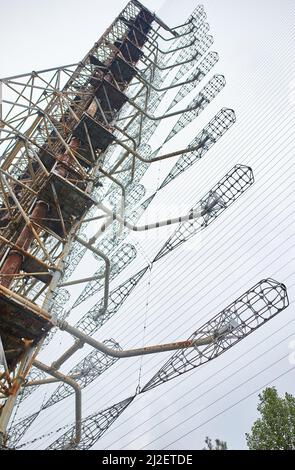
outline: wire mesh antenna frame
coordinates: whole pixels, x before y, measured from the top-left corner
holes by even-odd
[[[234,203],[254,182],[254,177],[252,169],[244,165],[236,165],[233,169],[226,174],[204,197],[197,203],[195,207],[199,207],[204,210],[213,205],[210,210],[205,213],[201,218],[190,222],[185,222],[180,225],[163,246],[155,257],[154,261],[157,261],[169,252],[170,252],[183,243],[199,231],[203,229],[213,222],[220,214]]]
[[[117,362],[118,358],[111,357],[99,351],[94,350],[87,355],[66,374],[73,377],[74,377],[76,382],[78,383],[81,389],[85,388],[91,382],[102,374]],[[45,409],[64,399],[73,393],[73,389],[65,383],[61,383],[52,394],[41,409]],[[114,349],[121,349],[119,344],[113,340],[108,340],[103,343]]]
[[[236,117],[234,112],[232,109],[222,108],[191,142],[184,153],[179,158],[162,183],[160,189],[164,187],[182,173],[203,157],[210,149],[231,127],[236,121]],[[186,124],[182,122],[182,118],[177,122],[174,129],[169,136],[171,136],[174,131],[178,132],[178,129],[183,129]],[[199,149],[191,151],[190,149],[197,146]],[[184,112],[184,116],[188,114]]]
[[[289,302],[287,292],[285,285],[278,282],[272,279],[266,279],[259,282],[236,300],[229,305],[213,318],[207,322],[194,333],[190,336],[189,340],[199,340],[210,335],[214,335],[214,340],[211,344],[203,346],[196,346],[195,349],[185,350],[176,352],[147,383],[142,389],[142,393],[189,371],[213,359],[226,351],[274,317],[288,306]]]
[[[86,450],[92,447],[92,446],[109,428],[113,423],[133,401],[135,397],[133,396],[127,399],[126,399],[99,412],[93,414],[84,420],[82,426],[82,433],[83,437],[81,441],[78,445],[73,441],[74,437],[74,430],[71,429],[56,440],[46,449],[51,450]]]

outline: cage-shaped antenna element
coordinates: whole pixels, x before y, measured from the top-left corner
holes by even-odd
[[[189,339],[195,341],[198,346],[194,348],[178,351],[170,358],[143,388],[142,393],[187,372],[217,357],[229,349],[275,316],[289,305],[287,291],[285,285],[271,279],[263,279],[220,312],[219,314],[214,317],[193,333]],[[200,345],[204,341],[204,346]]]
[[[213,77],[198,94],[193,100],[189,103],[188,108],[192,108],[199,105],[199,107],[191,111],[187,111],[182,114],[167,137],[164,142],[165,143],[167,142],[179,132],[192,122],[201,112],[218,94],[226,85],[226,81],[224,75],[214,75]]]
[[[39,415],[39,411],[35,413],[22,419],[9,428],[9,435],[8,444],[10,449],[12,449],[17,445],[33,422]]]
[[[223,108],[214,117],[193,140],[189,145],[186,152],[180,156],[176,163],[162,183],[160,188],[164,187],[198,160],[202,158],[205,153],[219,140],[236,121],[236,117],[233,109]],[[199,146],[199,149],[191,152],[189,148]]]
[[[181,86],[178,92],[172,102],[168,108],[168,111],[189,94],[196,86],[214,66],[219,60],[219,57],[217,52],[210,51],[200,63],[188,76],[185,84]],[[172,85],[178,82],[180,77],[172,81]],[[180,69],[179,73],[182,71]]]
[[[122,283],[110,292],[108,300],[108,307],[106,311],[103,308],[103,298],[98,302],[77,322],[76,327],[78,328],[88,335],[92,335],[118,311],[130,294],[140,281],[149,267],[145,267],[134,275]]]
[[[184,49],[192,47],[197,45],[200,40],[207,34],[210,28],[209,24],[206,22],[202,22],[198,27],[191,28],[191,34],[187,34],[181,37],[174,43],[170,46],[169,50],[171,54],[166,54],[162,53],[161,57],[158,61],[158,65],[162,66],[169,64],[173,57],[174,62],[179,62],[184,59],[186,55],[183,50]],[[172,57],[172,51],[174,51],[174,56]],[[163,76],[162,74],[160,80],[163,80]],[[177,49],[180,49],[178,53]]]
[[[200,27],[194,28],[194,30],[192,36],[188,35],[183,37],[181,42],[179,40],[178,47],[185,45],[192,46],[190,49],[191,52],[198,47],[198,44],[210,29],[209,24],[206,22],[201,22],[199,26]],[[187,54],[186,53],[186,49],[182,49],[178,55],[177,58],[177,62],[186,58]],[[173,59],[176,60],[175,56]]]
[[[93,414],[82,420],[81,440],[77,446],[74,441],[75,430],[74,426],[52,443],[47,449],[52,450],[54,449],[59,450],[63,449],[68,450],[74,449],[79,450],[86,450],[91,448],[94,444],[107,430],[128,406],[132,403],[134,396],[133,396],[107,408],[99,412]]]
[[[166,242],[153,260],[156,261],[186,241],[198,232],[206,227],[212,222],[225,210],[235,202],[254,182],[254,176],[251,168],[243,165],[236,165],[233,169],[226,174],[191,210],[202,215],[190,222],[185,222],[181,224]]]
[[[168,111],[173,107],[193,90],[196,86],[214,66],[218,62],[219,58],[217,52],[210,51],[200,63],[196,67],[195,65],[190,67],[193,71],[189,74],[184,83],[179,89],[179,90],[171,104],[169,106],[167,110]],[[154,112],[166,94],[168,89],[160,94],[157,92],[151,95],[151,97],[148,106],[150,112]],[[186,72],[184,70],[183,65],[172,82],[171,86],[175,85]],[[149,123],[150,126],[156,126],[156,122],[152,123]]]
[[[186,73],[192,69],[192,67],[194,68],[197,61],[201,58],[214,42],[213,37],[210,35],[206,36],[204,36],[198,45],[192,57],[191,58],[192,60],[187,63],[182,65],[180,69],[177,73],[175,77],[172,82],[172,85],[176,84]]]
[[[177,29],[177,32],[180,36],[173,41],[172,40],[172,45],[178,44],[181,39],[181,36],[185,33],[189,35],[194,33],[207,18],[207,16],[204,10],[204,6],[202,5],[198,5],[194,11],[189,17],[186,22],[186,24],[182,26],[183,27]]]
[[[107,355],[97,350],[94,350],[87,355],[66,374],[74,378],[82,390],[84,388],[111,367],[119,359]],[[74,391],[72,387],[65,383],[61,383],[43,406],[42,409],[45,409],[51,406],[74,393]],[[111,339],[103,342],[104,344],[109,347],[116,350],[121,349],[120,345],[114,340]]]

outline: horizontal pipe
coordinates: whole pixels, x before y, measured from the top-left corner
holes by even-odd
[[[170,113],[161,115],[161,116],[156,117],[151,115],[147,113],[141,108],[133,101],[129,99],[129,103],[136,109],[146,117],[152,121],[156,121],[176,116],[183,113],[190,112],[196,110],[200,108],[200,102],[199,102],[195,105],[191,107],[188,107],[184,109]]]
[[[60,379],[54,378],[52,376],[52,378],[36,380],[30,381],[24,384],[23,387],[29,387],[43,385],[51,384],[52,383],[56,383],[61,381]],[[80,377],[81,376],[81,372],[71,375],[68,376],[68,377],[74,380]]]
[[[100,275],[96,275],[96,276],[89,277],[71,281],[58,284],[57,288],[58,287],[65,287],[75,285],[92,281],[98,280],[103,278],[105,276]]]
[[[52,376],[52,378],[36,380],[37,381],[31,381],[24,384],[23,387],[27,387],[43,385],[48,384],[59,382],[60,382],[60,379],[54,378]]]
[[[208,206],[202,210],[198,209],[192,211],[188,214],[179,217],[164,220],[150,224],[139,226],[133,225],[128,222],[124,219],[123,219],[117,214],[110,211],[110,210],[100,203],[98,203],[99,208],[106,211],[112,219],[117,221],[129,229],[137,232],[144,231],[174,224],[177,224],[193,220],[204,216],[209,213],[216,206],[220,200],[220,199],[217,195]]]
[[[158,161],[159,161],[181,155],[190,152],[198,151],[199,149],[203,147],[204,142],[201,143],[193,147],[189,147],[173,152],[166,154],[161,155],[150,159],[142,157],[141,155],[126,145],[121,141],[117,140],[117,143],[127,151],[144,163],[152,163]],[[115,165],[115,167],[111,170],[114,171],[117,169],[117,165]]]
[[[196,340],[188,340],[184,341],[151,346],[128,350],[116,350],[108,347],[103,343],[99,342],[76,328],[70,325],[65,321],[57,319],[56,324],[60,329],[65,331],[89,345],[109,356],[119,358],[132,357],[177,350],[186,349],[206,345],[212,343],[216,337],[214,334],[204,338]]]
[[[166,91],[189,84],[197,80],[199,80],[199,77],[201,73],[199,70],[193,78],[186,81],[167,86],[163,88],[156,88],[152,83],[147,81],[146,79],[139,75],[139,81],[140,81],[147,87],[157,92],[161,92]],[[169,115],[167,115],[167,117],[172,117]]]

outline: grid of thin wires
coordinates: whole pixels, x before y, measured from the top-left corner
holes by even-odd
[[[161,342],[170,339],[173,334],[185,334],[194,320],[197,325],[208,315],[208,307],[205,315],[195,317],[195,311],[202,311],[210,298],[210,313],[215,312],[242,289],[247,287],[247,275],[251,277],[260,275],[264,278],[266,272],[286,283],[289,289],[294,288],[294,277],[287,268],[294,259],[294,235],[292,231],[294,212],[292,208],[292,177],[295,168],[290,161],[290,155],[294,149],[292,130],[294,119],[286,102],[286,91],[275,83],[267,88],[257,99],[255,112],[251,109],[243,113],[242,135],[237,143],[237,133],[229,135],[225,144],[214,150],[214,161],[218,162],[210,171],[210,182],[222,174],[227,165],[238,162],[252,164],[254,150],[257,149],[257,159],[253,166],[258,187],[254,195],[248,194],[248,199],[232,208],[231,214],[226,214],[223,220],[211,227],[209,236],[204,236],[205,242],[200,248],[198,256],[192,257],[192,251],[181,250],[171,255],[171,263],[164,263],[154,271],[152,281],[156,292],[159,287],[165,285],[165,289],[161,290],[161,301],[150,292],[149,309],[150,316],[146,328],[146,340],[148,344],[150,338],[161,338]],[[142,309],[138,296],[134,295],[123,310],[128,310],[128,323],[112,321],[102,332],[112,331],[112,336],[128,339],[128,346],[137,345],[138,331],[143,318],[137,313]],[[108,447],[114,446],[124,437],[117,428],[125,423],[135,431],[134,420],[129,417],[113,427],[106,433],[99,446],[104,446],[104,442],[109,442]],[[137,367],[137,362],[133,361],[130,366],[122,364],[116,372],[119,377],[124,376],[126,387],[121,386],[120,395],[126,394]],[[164,285],[171,265],[177,266],[177,277],[189,279],[187,286],[176,286],[175,282]],[[94,383],[88,387],[84,412],[92,409],[99,384]],[[162,432],[155,440],[145,443],[167,447],[180,441],[169,438],[162,444],[166,432]],[[148,376],[164,362],[165,358],[157,357],[145,368],[143,376]],[[219,289],[220,277],[223,270],[231,281],[227,286],[229,295]],[[281,67],[281,79],[284,84],[292,78],[293,70],[289,67]],[[186,315],[186,324],[179,325],[179,303],[177,299],[181,292],[184,300],[181,304],[182,315]],[[160,312],[162,318],[169,316],[169,331],[166,322],[159,330],[159,322],[154,312]],[[191,176],[199,173],[197,167],[182,178],[182,188],[185,189],[185,180],[189,181]],[[192,200],[208,183],[208,179],[204,178],[205,182],[189,195]],[[219,264],[215,262],[221,252],[219,244],[221,240],[226,240],[222,248],[227,255],[220,258]],[[193,383],[190,373],[182,382],[181,388]],[[176,393],[176,402],[179,426],[181,409],[179,397]],[[155,394],[147,406],[151,411],[159,396]],[[149,253],[159,242],[153,240],[148,246],[143,246]],[[245,263],[242,273],[235,259],[240,256]],[[104,379],[104,387],[111,384],[114,378],[113,374]],[[197,426],[193,426],[189,432],[193,434],[199,427],[207,424],[205,419]],[[198,397],[194,397],[190,404],[193,409],[198,409]],[[115,402],[116,388],[108,398],[108,403]],[[286,355],[268,364],[273,368],[276,362],[285,359]],[[193,284],[198,285],[197,294],[195,290],[188,296]],[[136,446],[138,435],[127,444]],[[276,374],[269,383],[273,383],[281,377]],[[180,429],[180,439],[189,434]],[[245,399],[256,393],[256,389],[249,394],[245,394]],[[247,95],[244,103],[240,102],[241,109],[247,104]],[[226,238],[231,225],[231,239]],[[285,232],[284,241],[286,247],[282,247],[282,236]],[[223,384],[219,383],[212,386],[215,390]],[[291,336],[289,335],[280,340],[281,344]],[[248,255],[250,249],[252,260],[249,264]],[[39,419],[39,429],[45,422]],[[165,419],[159,426],[165,429]],[[204,162],[200,173],[206,171]],[[255,127],[250,119],[255,117]],[[272,213],[276,215],[275,221],[271,217]],[[266,99],[271,94],[271,103]],[[280,61],[284,63],[284,52]],[[178,200],[176,193],[172,201]],[[170,304],[175,298],[175,306]],[[196,260],[199,265],[196,273]],[[53,429],[56,424],[52,418]],[[150,430],[144,429],[143,435]],[[268,254],[262,248],[270,250]],[[194,413],[190,412],[190,416],[194,418]],[[166,302],[168,307],[162,309]],[[260,181],[257,175],[263,176]],[[177,385],[172,385],[169,393],[173,388]],[[266,66],[262,63],[261,70]],[[48,430],[51,425],[47,422]],[[269,347],[264,353],[268,353]],[[242,386],[242,382],[236,386]]]

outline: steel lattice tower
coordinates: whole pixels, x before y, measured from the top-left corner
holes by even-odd
[[[197,233],[204,230],[255,183],[251,168],[241,164],[225,169],[224,176],[220,181],[214,181],[208,190],[185,215],[145,225],[138,225],[138,220],[155,198],[157,193],[145,199],[145,189],[141,182],[142,177],[154,162],[176,157],[175,164],[160,186],[158,192],[203,157],[235,123],[236,118],[233,109],[222,108],[186,147],[164,154],[161,150],[162,146],[195,120],[225,86],[224,75],[207,76],[218,61],[218,54],[209,50],[213,42],[203,7],[199,5],[184,24],[171,29],[138,1],[131,0],[80,63],[1,79],[0,147],[1,151],[0,184],[1,197],[0,218],[0,397],[2,401],[0,413],[0,443],[4,448],[15,447],[41,410],[25,418],[6,431],[14,405],[26,398],[35,388],[55,381],[60,383],[56,390],[43,405],[42,409],[48,408],[74,392],[76,397],[75,424],[49,446],[53,449],[89,449],[134,399],[136,394],[110,407],[86,417],[81,415],[81,390],[121,358],[176,350],[149,382],[137,393],[144,393],[155,387],[219,356],[288,306],[288,299],[285,285],[271,279],[261,280],[196,331],[185,341],[124,351],[115,340],[99,342],[93,338],[94,333],[114,315],[118,314],[120,308],[148,270],[148,265],[110,291],[110,283],[137,255],[136,247],[124,241],[130,231],[152,230],[165,225],[177,224],[175,231],[163,245],[152,261],[157,262]],[[74,304],[73,309],[102,289],[103,295],[74,326],[67,324],[66,317],[70,313],[63,308],[68,300],[67,285],[85,285]],[[75,337],[74,344],[49,366],[37,360],[38,353],[52,338],[57,328]],[[177,122],[157,151],[151,151],[149,140],[162,120],[177,116]],[[85,344],[92,346],[93,350],[66,375],[59,372],[59,367]],[[96,270],[90,278],[79,278],[79,263],[88,250],[97,260]],[[188,106],[179,110],[173,110],[200,82],[201,89]],[[171,89],[178,90],[173,101],[168,103],[165,113],[160,114],[156,111]],[[89,237],[89,229],[94,221],[96,231]],[[75,270],[76,280],[70,277]]]

